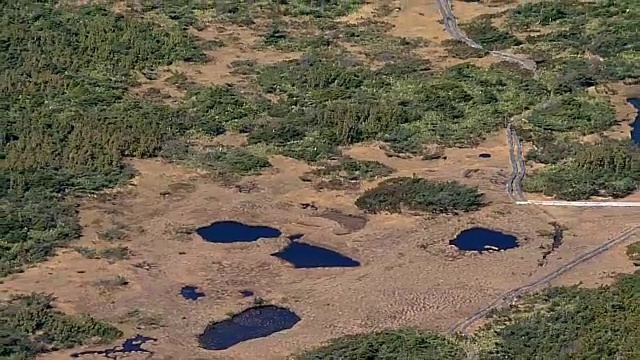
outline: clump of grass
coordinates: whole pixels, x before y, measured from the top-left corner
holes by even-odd
[[[116,224],[102,232],[98,233],[98,238],[103,241],[112,242],[124,240],[127,236],[126,229],[128,228],[124,225],[120,224]]]
[[[165,82],[174,86],[181,90],[188,90],[194,87],[196,83],[189,78],[184,72],[172,71],[172,75],[165,79]]]
[[[84,258],[91,259],[95,259],[99,258],[99,256],[97,250],[92,248],[84,247],[74,247],[74,250],[84,257]]]
[[[170,193],[191,193],[195,192],[196,188],[195,184],[189,183],[179,182],[177,183],[172,183],[168,185],[168,187],[167,191]]]
[[[179,241],[186,241],[190,239],[192,234],[196,233],[196,229],[194,226],[180,225],[171,229],[171,236],[174,236],[175,239]]]
[[[230,62],[229,66],[231,69],[230,73],[234,75],[252,75],[256,73],[258,64],[256,60],[250,59],[243,60],[235,60]]]
[[[140,309],[135,309],[130,311],[129,311],[120,319],[119,323],[133,323],[137,329],[156,329],[164,326],[160,316],[152,314]]]
[[[130,251],[128,247],[118,246],[116,247],[112,247],[103,249],[98,252],[99,256],[102,258],[114,261],[117,260],[122,260],[130,258]]]
[[[99,250],[91,248],[85,247],[75,247],[74,249],[84,257],[90,259],[99,259],[101,258],[111,260],[111,261],[128,259],[130,255],[129,247],[117,246]]]
[[[129,281],[124,277],[119,275],[117,277],[111,278],[100,279],[96,281],[95,282],[94,284],[99,287],[102,288],[109,290],[111,289],[120,288],[129,285]]]

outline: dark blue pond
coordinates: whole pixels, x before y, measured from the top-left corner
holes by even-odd
[[[332,250],[321,247],[299,242],[292,242],[282,250],[270,255],[281,259],[290,263],[296,268],[308,268],[331,267],[356,267],[360,265],[359,262]]]
[[[194,286],[189,285],[187,286],[182,287],[180,293],[183,298],[190,300],[194,300],[194,301],[206,295],[202,292],[198,291],[198,288]]]
[[[634,142],[639,145],[640,145],[640,98],[631,98],[633,99],[628,99],[628,102],[634,106],[638,112],[635,120],[633,124],[632,125],[631,137]]]
[[[480,158],[491,158],[491,154],[487,153],[482,153],[477,156]]]
[[[94,351],[85,351],[71,354],[71,358],[76,358],[87,355],[101,355],[106,358],[112,359],[116,359],[118,355],[116,354],[140,353],[144,353],[149,354],[149,356],[153,355],[154,353],[148,350],[141,348],[145,343],[157,341],[157,339],[140,335],[139,334],[134,337],[125,340],[122,345],[110,348],[104,350]]]
[[[285,308],[271,305],[265,305],[247,309],[240,313],[235,315],[229,319],[208,325],[198,339],[201,347],[208,350],[223,350],[242,342],[249,340],[268,336],[274,333],[291,328],[301,320],[296,314]]]
[[[477,251],[482,252],[488,250],[505,250],[518,247],[517,237],[511,235],[505,234],[501,232],[479,227],[474,227],[463,231],[454,239],[448,243],[455,246],[460,250],[467,251]]]
[[[249,297],[254,295],[254,292],[250,290],[241,290],[240,293],[243,297]]]
[[[221,221],[219,222],[215,222],[208,226],[199,228],[195,232],[206,241],[216,243],[252,242],[262,238],[276,238],[281,236],[283,234],[277,229],[266,226],[258,226],[248,225],[234,221]]]

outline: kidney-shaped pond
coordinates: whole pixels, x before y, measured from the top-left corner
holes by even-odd
[[[264,226],[259,226],[249,225],[234,221],[218,221],[220,222],[215,222],[208,226],[196,229],[196,233],[206,241],[216,243],[252,242],[262,238],[276,238],[282,235],[281,231],[275,228]]]
[[[286,308],[270,305],[266,305],[249,308],[233,316],[229,319],[213,323],[207,326],[203,333],[199,337],[199,343],[202,348],[209,350],[224,350],[244,341],[268,336],[274,333],[291,328],[301,320],[296,314]]]
[[[282,250],[270,255],[281,259],[290,263],[296,268],[308,268],[331,267],[356,267],[360,265],[359,262],[335,251],[321,247],[301,242],[292,242]]]
[[[489,250],[505,250],[518,247],[518,242],[515,236],[496,231],[489,229],[478,227],[472,227],[474,228],[467,229],[458,234],[455,239],[449,241],[449,244],[456,246],[459,250],[468,251],[476,251],[481,252]]]

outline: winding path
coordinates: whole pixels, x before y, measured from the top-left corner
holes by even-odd
[[[464,335],[468,340],[472,340],[468,330],[474,323],[485,316],[493,309],[503,306],[516,300],[523,295],[534,290],[540,286],[548,283],[581,264],[612,248],[638,233],[640,226],[635,226],[628,229],[612,239],[588,252],[584,253],[568,263],[561,266],[557,269],[541,278],[527,285],[512,290],[502,295],[488,305],[472,314],[462,321],[454,325],[449,331],[451,334],[460,333]],[[474,350],[470,348],[467,353],[467,360],[476,360],[478,357]]]
[[[445,29],[450,35],[454,39],[465,43],[472,48],[486,50],[483,46],[479,44],[465,34],[458,26],[457,21],[453,13],[451,0],[436,0],[436,3],[442,16]],[[504,52],[489,50],[490,54],[510,62],[514,62],[519,64],[524,68],[529,70],[535,73],[537,69],[535,62],[530,59]]]
[[[557,278],[572,269],[623,242],[638,232],[640,226],[635,226],[624,231],[620,234],[595,248],[581,255],[541,278],[527,285],[522,286],[503,294],[488,305],[472,314],[452,327],[448,332],[463,334],[467,339],[471,339],[468,329],[477,321],[485,316],[493,309],[514,301],[518,298]],[[511,200],[520,205],[580,206],[640,206],[640,202],[596,202],[580,201],[576,202],[564,201],[538,201],[526,200],[521,185],[526,173],[525,164],[520,140],[510,124],[518,117],[512,117],[507,125],[507,136],[512,173],[507,184],[507,192]],[[451,0],[435,0],[442,16],[445,29],[454,39],[464,42],[469,46],[478,49],[484,49],[481,45],[471,39],[459,29],[452,9]],[[532,60],[523,58],[507,53],[496,51],[490,51],[491,54],[505,60],[518,63],[524,68],[536,72],[536,65]],[[470,348],[466,358],[470,360],[479,359],[474,350]]]

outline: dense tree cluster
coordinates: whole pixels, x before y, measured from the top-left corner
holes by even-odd
[[[451,213],[472,211],[477,210],[484,205],[483,194],[474,188],[466,186],[454,181],[446,182],[440,182],[414,177],[398,177],[383,181],[375,188],[368,190],[356,200],[356,206],[366,211],[375,213],[384,211],[398,213],[404,210],[437,213]]]
[[[132,172],[120,161],[123,156],[154,156],[166,140],[202,122],[185,111],[180,111],[161,104],[136,99],[128,94],[127,88],[134,83],[133,70],[152,75],[154,68],[179,60],[199,61],[205,58],[194,40],[185,32],[163,29],[148,22],[131,19],[97,6],[83,6],[71,9],[49,3],[18,0],[3,3],[0,18],[0,108],[3,113],[0,124],[0,268],[3,274],[19,269],[20,265],[41,260],[52,253],[54,247],[79,234],[73,207],[61,200],[61,195],[77,192],[93,191],[116,184],[129,177]]]
[[[39,354],[88,343],[102,342],[107,343],[122,336],[123,332],[112,326],[98,321],[88,316],[70,316],[56,310],[51,305],[53,298],[48,295],[37,293],[14,297],[7,301],[0,303],[0,357],[6,359],[33,359]]]
[[[373,70],[348,57],[311,53],[299,59],[278,63],[259,69],[257,81],[263,91],[279,95],[283,100],[273,104],[264,123],[259,123],[249,136],[250,143],[262,142],[283,145],[312,140],[333,146],[350,144],[371,140],[382,140],[390,143],[397,150],[418,154],[424,150],[423,144],[436,143],[445,145],[466,146],[476,144],[487,134],[502,126],[506,117],[516,114],[548,95],[545,87],[533,79],[495,70],[488,70],[466,64],[450,68],[442,74],[435,74],[418,62],[395,63]]]
[[[539,63],[543,80],[554,93],[565,93],[592,86],[600,82],[640,77],[640,71],[636,65],[640,48],[640,39],[637,35],[636,19],[640,16],[640,11],[633,0],[611,0],[594,3],[586,3],[574,0],[528,2],[506,12],[506,27],[513,31],[534,33],[519,39],[506,31],[497,29],[491,22],[491,18],[501,15],[482,16],[465,25],[465,29],[470,37],[489,49],[499,49],[521,45],[517,51],[528,53]]]
[[[548,1],[524,4],[511,11],[507,17],[507,22],[510,26],[523,30],[531,30],[550,25],[552,31],[526,37],[524,41],[531,51],[545,52],[553,55],[553,59],[543,64],[546,76],[554,92],[565,92],[590,86],[603,81],[640,77],[640,71],[636,65],[640,48],[640,39],[637,35],[637,19],[640,15],[640,11],[633,0],[606,1],[595,3],[585,3],[571,0]],[[584,54],[593,55],[586,58]]]

